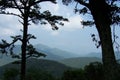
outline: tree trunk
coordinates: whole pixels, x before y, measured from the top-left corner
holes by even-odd
[[[26,13],[29,13],[25,10],[27,9],[24,10],[24,13],[23,17],[24,15],[23,23],[24,21],[23,26],[23,35],[22,48],[22,52],[21,65],[21,80],[25,80],[26,70],[26,51],[27,43],[27,39],[28,25],[28,14]]]
[[[114,52],[112,41],[111,30],[110,24],[111,24],[110,14],[108,6],[106,2],[104,1],[106,0],[90,0],[90,7],[91,13],[93,16],[95,22],[96,28],[97,28],[100,39],[102,52],[102,58],[104,69],[104,74],[105,80],[116,80],[115,77],[116,75],[117,65],[115,57]]]
[[[116,72],[116,68],[117,66],[116,62],[113,48],[111,35],[111,31],[110,26],[102,25],[101,27],[100,25],[96,27],[98,31],[101,43],[102,54],[102,58],[105,74],[105,80],[115,80],[114,77],[116,76],[114,72]]]

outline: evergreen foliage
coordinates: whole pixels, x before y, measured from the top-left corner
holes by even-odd
[[[104,75],[103,74],[103,65],[102,64],[98,62],[93,62],[95,63],[91,63],[88,65],[84,67],[86,68],[82,69],[71,70],[64,72],[63,78],[62,76],[62,80],[103,80]]]
[[[7,69],[4,71],[3,80],[17,80],[18,79],[19,71],[17,69],[11,68],[9,69]]]
[[[53,3],[56,3],[55,0],[0,0],[0,14],[11,15],[19,17],[21,19],[20,22],[23,26],[23,34],[22,36],[18,36],[12,37],[13,39],[14,40],[10,43],[9,43],[4,40],[4,42],[2,39],[2,42],[4,43],[0,44],[0,48],[3,50],[0,50],[1,51],[4,53],[6,53],[5,49],[11,46],[13,47],[11,48],[10,49],[10,53],[14,53],[12,52],[14,45],[14,44],[16,41],[16,39],[21,41],[22,45],[21,46],[21,80],[25,80],[25,76],[26,72],[25,73],[26,67],[26,60],[27,50],[31,51],[30,52],[34,50],[34,53],[37,53],[33,47],[34,46],[29,45],[29,39],[34,38],[36,37],[30,36],[29,37],[28,30],[29,26],[31,22],[35,24],[41,23],[39,24],[45,24],[49,23],[52,27],[53,30],[58,30],[58,28],[56,24],[63,25],[64,25],[62,21],[68,21],[68,19],[64,18],[61,16],[52,15],[48,10],[43,12],[40,11],[41,7],[40,7],[39,3],[49,1]],[[13,12],[8,12],[7,9],[14,9],[18,10],[20,14],[17,14]],[[32,55],[32,56],[37,57],[42,55]],[[29,49],[26,48],[31,48],[31,50]],[[19,58],[18,56],[14,56],[14,57],[18,57]],[[29,52],[30,56],[31,56],[31,52],[30,54]],[[7,46],[6,44],[7,42]]]

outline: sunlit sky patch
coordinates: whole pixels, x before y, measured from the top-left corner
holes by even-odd
[[[64,26],[59,26],[59,30],[55,31],[52,30],[50,25],[37,25],[31,24],[29,27],[29,33],[30,33],[36,36],[38,38],[35,40],[31,40],[31,43],[36,44],[43,44],[53,48],[57,48],[71,52],[75,53],[76,54],[82,55],[87,54],[93,52],[100,52],[100,49],[97,49],[92,41],[91,34],[95,33],[96,35],[97,33],[95,27],[83,27],[80,22],[81,21],[83,20],[83,16],[82,18],[79,14],[75,14],[74,11],[74,9],[76,4],[75,3],[71,3],[69,6],[63,5],[59,0],[58,4],[54,4],[49,2],[45,2],[41,3],[40,4],[42,10],[40,11],[49,10],[50,10],[52,14],[57,15],[63,16],[69,19],[69,22],[65,22]],[[0,34],[0,39],[8,39],[6,40],[10,41],[10,37],[8,36],[14,35],[21,34],[20,29],[22,29],[22,25],[20,24],[18,20],[20,20],[19,18],[12,16],[10,16],[0,15]],[[16,10],[8,10],[16,13],[20,13]],[[120,33],[119,31],[118,31],[117,32],[119,35]],[[90,16],[86,18],[91,18],[91,16]],[[120,30],[120,28],[116,29],[119,30]]]

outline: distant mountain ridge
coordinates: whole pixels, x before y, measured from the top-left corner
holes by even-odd
[[[74,54],[74,53],[69,52],[55,48],[52,48],[42,44],[38,44],[34,45],[34,46],[38,52],[41,52],[47,55],[45,58],[41,57],[39,58],[42,59],[55,60],[56,61],[61,60],[65,58],[68,58],[76,56]],[[1,59],[0,57],[0,66],[7,64],[10,62],[15,61],[13,59],[8,56],[4,55]],[[15,48],[13,49],[14,51],[14,53],[21,53],[21,46],[19,45],[15,45]],[[1,56],[1,55],[0,54],[0,56]]]
[[[87,57],[93,57],[102,58],[102,53],[97,52],[94,52],[90,53],[84,56]],[[115,56],[117,60],[120,59],[120,52],[119,51],[115,51]]]
[[[45,58],[48,59],[52,59],[50,60],[54,59],[53,60],[59,59],[57,60],[62,59],[63,59],[63,58],[57,55],[55,55],[52,53],[51,52],[51,48],[41,44],[42,45],[38,44],[36,45],[34,45],[34,46],[38,52],[41,52],[47,55]],[[21,51],[21,46],[19,45],[15,45],[14,52],[15,53],[20,53]]]
[[[35,47],[37,51],[45,53],[47,55],[46,58],[46,59],[55,60],[61,60],[65,58],[68,58],[76,56],[73,54],[75,53],[73,53],[66,51],[56,48],[52,48],[44,45],[42,44],[38,44],[33,46]]]
[[[65,58],[73,58],[71,57],[76,58],[76,56],[78,56],[79,58],[80,55],[76,55],[76,54],[66,51],[56,48],[49,47],[45,45],[41,44],[37,44],[33,46],[37,49],[36,50],[38,51],[46,54],[47,56],[44,58],[41,57],[40,59],[45,59],[58,61],[62,61],[63,59],[63,61],[67,59]],[[6,58],[6,55],[1,58],[0,59],[0,66],[7,64],[13,61],[13,59],[11,59],[8,55]],[[89,57],[93,58],[94,57],[102,59],[100,58],[102,58],[101,53],[97,52],[99,53],[93,52],[94,53],[90,53],[86,55],[80,57],[84,57],[85,59],[85,57]],[[14,52],[16,53],[20,53],[21,51],[21,46],[20,45],[16,45],[15,49],[14,47]],[[118,52],[116,52],[116,55],[117,59],[120,59],[120,53]],[[79,60],[78,61],[79,63]]]
[[[77,56],[73,53],[59,49],[55,48],[52,48],[42,44],[38,44],[34,45],[34,46],[38,52],[41,52],[47,55],[46,58],[46,59],[55,60],[60,60],[66,58],[74,57]],[[21,52],[21,48],[20,50],[21,46],[20,45],[16,45],[15,49],[14,47],[14,52],[16,53],[20,53]]]
[[[58,61],[66,65],[67,66],[69,66],[75,68],[84,68],[84,67],[92,62],[101,62],[103,61],[99,58],[95,57],[75,57],[77,58],[72,58],[64,59],[60,61]]]

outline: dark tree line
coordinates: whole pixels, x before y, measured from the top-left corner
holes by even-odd
[[[99,62],[93,62],[87,65],[82,69],[70,69],[65,71],[61,76],[62,77],[58,77],[54,76],[51,74],[47,72],[42,70],[42,71],[38,69],[31,69],[31,68],[27,70],[26,75],[26,80],[104,80],[104,77],[103,64]],[[18,69],[10,68],[8,69],[6,69],[3,75],[3,80],[18,80],[19,73]],[[116,80],[119,80],[119,78],[116,78]],[[120,64],[118,65],[120,66]],[[120,67],[118,68],[120,69]]]
[[[64,74],[62,78],[62,80],[103,80],[104,79],[103,70],[103,65],[101,63],[97,62],[92,62],[94,63],[90,63],[90,64],[85,66],[84,69],[83,69],[69,70],[64,72]]]

